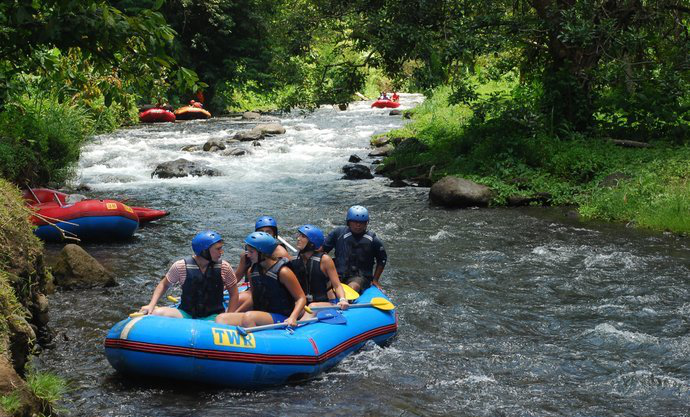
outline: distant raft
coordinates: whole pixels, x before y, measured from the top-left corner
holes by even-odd
[[[283,328],[259,331],[243,336],[238,328],[209,321],[190,319],[179,319],[148,315],[126,319],[114,325],[108,333],[104,343],[107,360],[118,371],[126,374],[192,381],[209,384],[242,388],[258,388],[295,382],[313,378],[335,366],[347,356],[361,348],[370,340],[381,345],[389,341],[397,332],[397,316],[394,309],[386,311],[372,307],[363,306],[343,312],[346,324],[330,324],[322,321],[302,325],[292,330]],[[378,288],[373,287],[366,290],[352,305],[363,304],[385,296]]]
[[[172,111],[162,108],[151,108],[141,111],[139,114],[139,118],[142,123],[151,123],[170,122],[174,122],[176,119],[176,115]]]
[[[207,119],[212,118],[211,113],[204,109],[194,106],[184,106],[174,111],[177,120]]]
[[[400,106],[400,103],[395,101],[389,100],[376,100],[371,106],[372,108],[376,107],[377,108],[396,108]]]

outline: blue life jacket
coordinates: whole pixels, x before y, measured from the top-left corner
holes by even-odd
[[[295,300],[285,286],[279,280],[279,271],[290,261],[286,258],[281,258],[274,265],[264,272],[260,265],[253,265],[251,270],[250,279],[252,292],[253,306],[253,310],[282,314],[288,316],[293,312],[295,304]]]
[[[304,292],[307,298],[307,302],[324,302],[329,300],[327,295],[329,279],[321,270],[321,259],[324,253],[315,253],[307,261],[306,266],[301,256],[291,261],[289,265],[297,277]]]
[[[182,291],[181,302],[178,308],[185,311],[194,318],[202,318],[214,314],[222,313],[225,309],[223,305],[223,295],[224,285],[221,274],[221,263],[209,263],[206,270],[203,274],[193,257],[188,257],[184,259],[186,270],[186,278],[182,286]]]

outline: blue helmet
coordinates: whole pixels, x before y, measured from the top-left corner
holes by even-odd
[[[259,229],[260,228],[266,227],[270,227],[274,228],[276,236],[278,235],[278,228],[277,223],[274,218],[273,218],[269,216],[262,216],[257,219],[257,220],[255,224],[255,231]]]
[[[307,237],[308,241],[312,244],[314,249],[319,249],[323,244],[325,239],[323,233],[320,229],[313,225],[306,224],[299,227],[298,231]]]
[[[245,237],[244,243],[254,248],[258,251],[263,254],[270,255],[274,252],[278,244],[276,240],[270,235],[264,232],[254,232]]]
[[[192,248],[196,256],[201,256],[204,251],[208,249],[214,244],[223,240],[220,234],[214,231],[208,230],[198,233],[192,240]]]
[[[347,212],[346,221],[369,222],[369,214],[366,208],[362,206],[357,205],[349,208]]]

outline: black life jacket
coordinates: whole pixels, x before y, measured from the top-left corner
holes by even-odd
[[[368,279],[372,279],[375,260],[374,254],[373,243],[375,235],[368,231],[361,236],[357,238],[349,231],[342,235],[336,243],[336,256],[335,263],[338,274],[342,279],[354,276],[361,276]]]
[[[250,283],[252,290],[253,310],[282,314],[288,316],[293,312],[295,304],[295,300],[284,285],[279,280],[279,273],[281,268],[285,266],[289,262],[287,258],[282,258],[264,272],[262,267],[258,264],[252,266],[250,277]]]
[[[289,265],[297,277],[303,290],[307,297],[307,302],[323,302],[328,301],[327,295],[329,279],[321,270],[321,259],[324,253],[315,253],[308,260],[306,266],[301,256],[291,261]]]
[[[223,295],[224,285],[221,274],[221,263],[209,263],[203,275],[194,258],[189,257],[184,259],[186,270],[186,278],[182,287],[182,292],[180,308],[189,314],[194,318],[202,318],[214,314],[222,313],[225,309],[223,305]]]

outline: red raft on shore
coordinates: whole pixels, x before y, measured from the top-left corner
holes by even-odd
[[[82,240],[100,241],[109,240],[123,240],[131,238],[140,224],[166,216],[170,212],[140,207],[131,207],[121,202],[113,200],[101,200],[77,198],[51,189],[31,189],[24,191],[24,198],[27,204],[34,209],[39,216],[32,216],[31,220],[37,227],[34,232],[38,237],[46,241],[59,241],[63,239],[62,233],[48,222],[53,223],[71,236],[73,235]]]
[[[372,103],[371,107],[382,108],[396,108],[400,106],[400,103],[389,99],[387,100],[377,100],[373,103]]]

